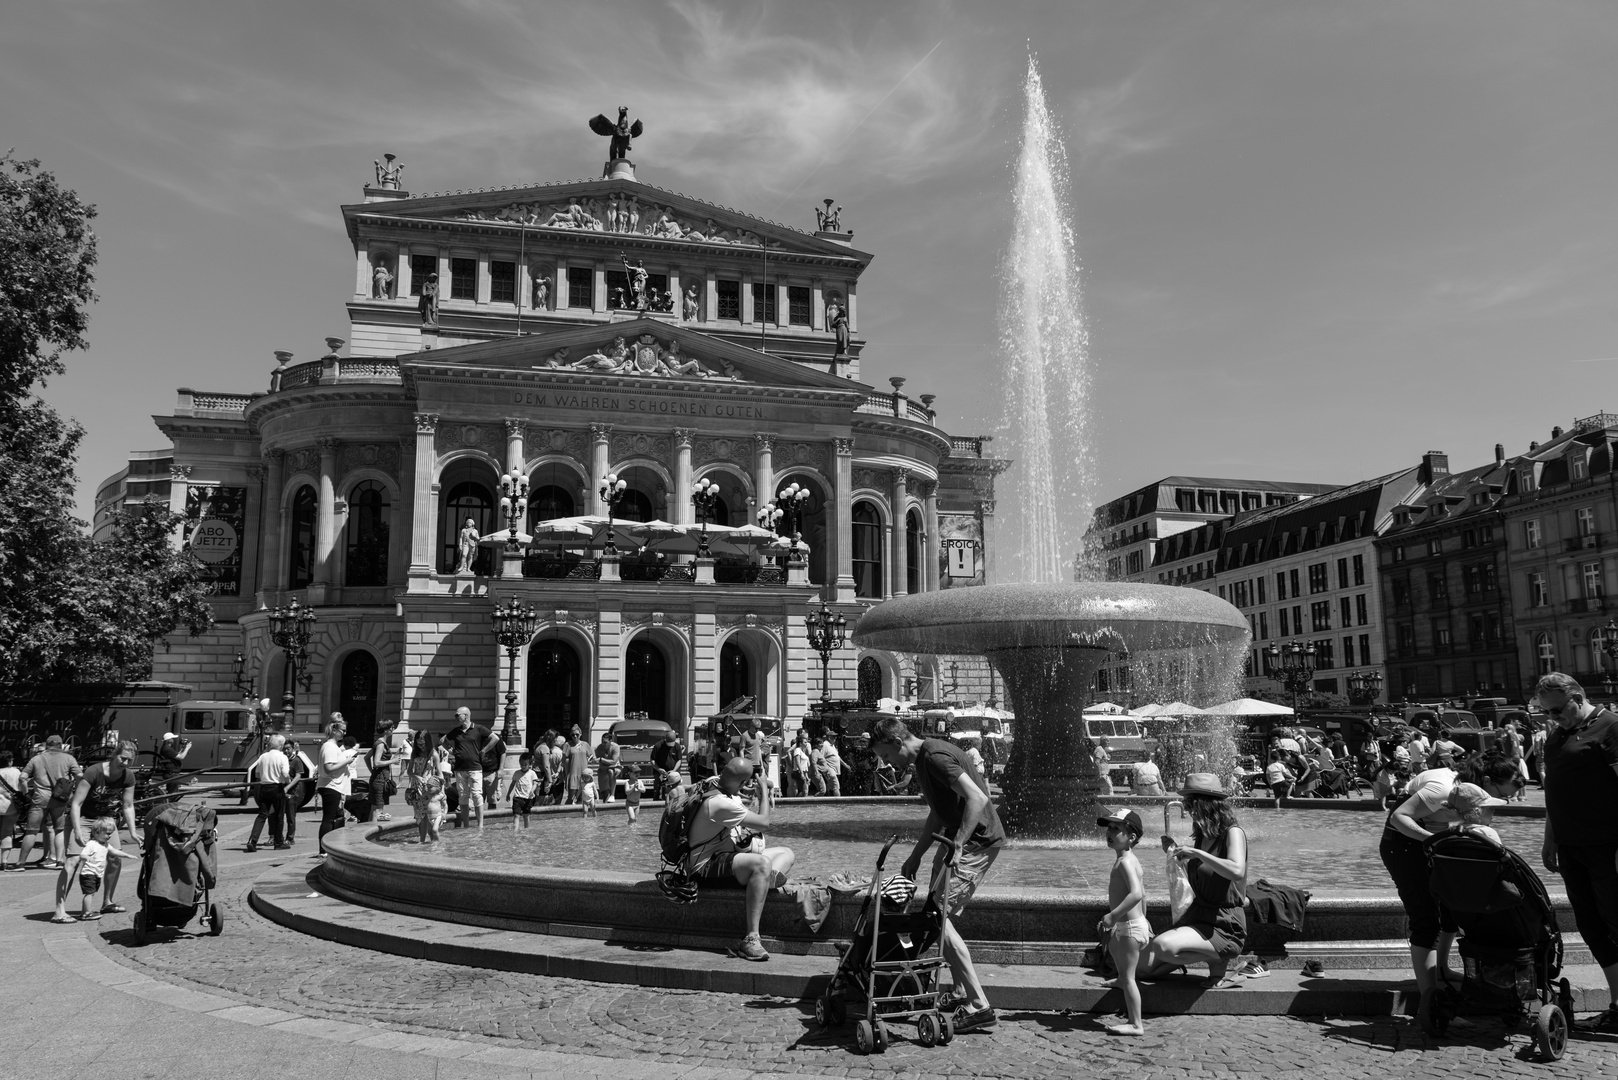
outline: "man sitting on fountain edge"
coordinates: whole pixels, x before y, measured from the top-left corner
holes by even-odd
[[[914,763],[918,782],[930,810],[918,844],[904,864],[901,873],[915,881],[924,852],[932,845],[934,832],[950,836],[955,844],[954,874],[947,895],[935,898],[945,915],[941,942],[943,955],[953,975],[957,1008],[955,1020],[956,1032],[991,1029],[998,1021],[978,978],[966,943],[952,924],[988,873],[1006,837],[984,780],[969,758],[951,741],[918,738],[898,718],[888,717],[877,722],[870,733],[870,749],[898,774]],[[934,860],[934,880],[950,849],[941,846]]]
[[[708,797],[689,825],[687,871],[705,886],[738,885],[746,891],[746,936],[729,952],[746,960],[762,962],[771,959],[760,940],[760,921],[769,889],[783,885],[795,861],[795,853],[788,847],[764,847],[762,833],[769,827],[773,805],[771,786],[765,776],[756,785],[760,807],[756,813],[751,811],[742,790],[754,779],[754,766],[746,757],[731,757],[717,776],[718,792]]]

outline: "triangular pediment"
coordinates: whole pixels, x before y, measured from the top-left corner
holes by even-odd
[[[872,256],[845,244],[683,194],[622,178],[578,181],[529,187],[435,194],[344,206],[343,210],[351,225],[359,217],[503,226],[530,231],[530,235],[579,233],[616,234],[645,242],[757,251],[767,242],[771,253],[833,256],[866,264]]]
[[[749,384],[764,387],[849,393],[862,396],[873,391],[871,387],[655,318],[643,317],[609,323],[569,327],[534,334],[400,355],[399,362],[407,369],[442,371],[457,367],[484,372],[540,373],[565,379],[633,379],[653,383],[684,386]]]

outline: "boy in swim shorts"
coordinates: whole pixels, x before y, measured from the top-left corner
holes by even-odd
[[[1109,878],[1109,910],[1102,918],[1098,928],[1103,937],[1110,934],[1110,950],[1118,972],[1116,984],[1124,993],[1128,1022],[1108,1028],[1110,1034],[1125,1036],[1144,1036],[1141,995],[1134,975],[1141,953],[1154,935],[1145,913],[1145,895],[1140,864],[1133,850],[1143,834],[1142,820],[1136,811],[1115,811],[1097,818],[1097,824],[1106,828],[1106,842],[1115,853],[1115,862]]]

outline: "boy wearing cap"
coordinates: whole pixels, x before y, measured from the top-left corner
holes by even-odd
[[[1141,866],[1133,850],[1143,834],[1142,820],[1137,812],[1129,810],[1098,817],[1097,824],[1106,828],[1106,842],[1116,855],[1109,881],[1109,909],[1101,919],[1099,928],[1103,936],[1110,935],[1109,947],[1118,971],[1116,984],[1124,993],[1128,1022],[1108,1028],[1110,1034],[1125,1036],[1144,1036],[1141,997],[1135,974],[1141,952],[1154,936],[1145,912]]]

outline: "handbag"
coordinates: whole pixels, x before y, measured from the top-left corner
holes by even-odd
[[[31,805],[31,797],[29,786],[25,783],[21,791],[12,787],[9,782],[0,777],[0,787],[4,787],[10,795],[11,807],[8,813],[19,814],[27,811]]]

